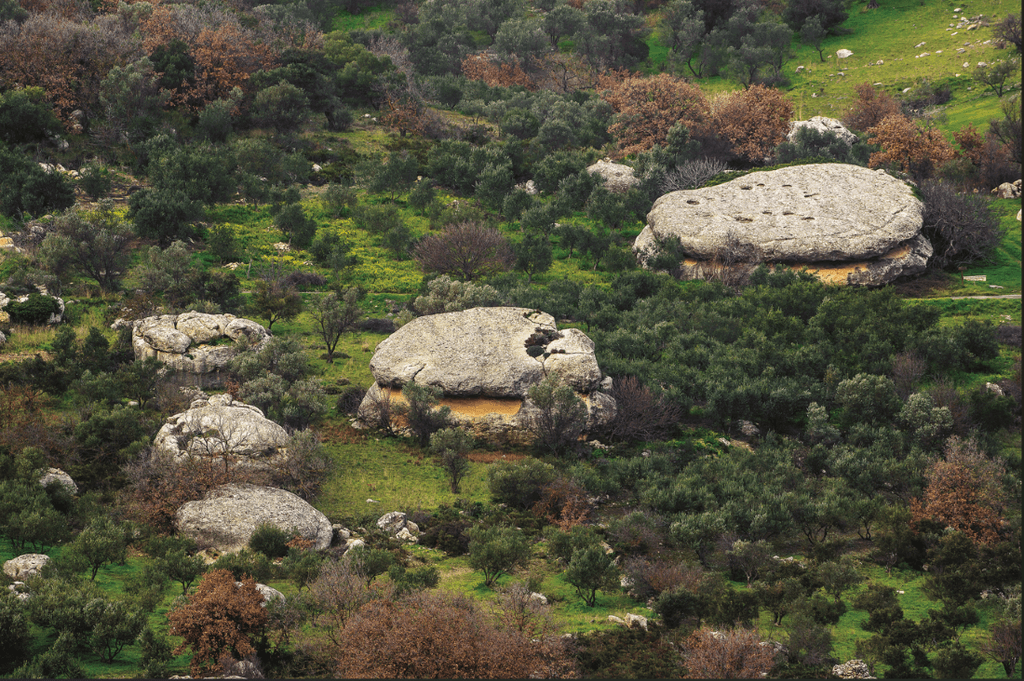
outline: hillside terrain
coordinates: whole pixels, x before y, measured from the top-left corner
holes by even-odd
[[[325,677],[806,678],[1020,678],[1021,8],[1005,0],[534,0],[203,2],[0,0],[0,586],[0,675],[11,678]]]

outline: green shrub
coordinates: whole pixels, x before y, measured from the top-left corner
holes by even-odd
[[[495,501],[520,509],[530,508],[540,499],[542,488],[555,479],[556,473],[553,466],[533,458],[529,458],[516,462],[499,461],[488,468],[488,482],[490,493]]]
[[[254,531],[249,540],[249,548],[269,558],[282,558],[288,554],[288,543],[292,538],[294,533],[290,532],[270,523],[265,523],[258,526]]]
[[[60,313],[60,306],[55,298],[37,293],[30,293],[27,300],[23,302],[11,302],[5,309],[9,314],[12,323],[33,325],[47,323],[51,316]]]

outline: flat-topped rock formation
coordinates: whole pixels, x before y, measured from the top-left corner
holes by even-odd
[[[592,419],[609,420],[615,415],[614,400],[598,390],[602,375],[594,354],[594,343],[582,332],[575,329],[558,330],[554,318],[546,313],[525,308],[491,307],[424,316],[409,322],[379,344],[369,366],[376,380],[359,409],[361,421],[373,422],[372,411],[383,396],[401,402],[401,387],[410,382],[439,388],[443,395],[442,403],[450,407],[456,421],[472,430],[476,437],[492,441],[523,441],[530,436],[523,420],[533,407],[528,398],[529,389],[549,376],[557,376],[561,382],[573,388],[587,403]]]
[[[876,285],[923,271],[933,250],[922,233],[922,205],[907,184],[883,172],[846,164],[813,164],[752,173],[723,184],[700,189],[671,192],[659,198],[648,215],[648,223],[633,245],[642,266],[648,267],[668,239],[678,239],[686,258],[680,264],[684,278],[700,276],[707,263],[735,260],[746,261],[751,271],[756,261],[805,268],[831,283]]]

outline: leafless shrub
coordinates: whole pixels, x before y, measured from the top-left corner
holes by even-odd
[[[547,636],[557,630],[557,624],[549,606],[540,599],[535,597],[524,582],[518,581],[499,589],[498,598],[492,605],[492,613],[504,626],[518,631],[531,639]]]
[[[420,241],[415,248],[414,258],[425,270],[454,275],[470,282],[484,275],[508,271],[514,263],[514,255],[506,238],[496,229],[484,226],[475,222],[463,222],[448,227],[444,232],[438,235],[429,235]]]
[[[698,565],[691,565],[669,560],[651,560],[640,557],[627,559],[624,569],[627,576],[632,582],[630,593],[639,600],[645,600],[680,587],[691,592],[696,592],[705,571]]]
[[[894,356],[890,373],[896,388],[897,393],[904,402],[912,394],[924,375],[928,364],[913,351],[907,351]]]
[[[774,666],[775,650],[769,645],[763,645],[760,637],[756,631],[739,628],[729,631],[713,631],[702,629],[695,632],[685,641],[687,677],[700,679],[747,678],[761,678]]]
[[[754,244],[744,243],[731,232],[726,235],[724,244],[713,253],[711,257],[700,261],[692,266],[683,268],[684,273],[691,279],[700,279],[708,281],[717,281],[728,287],[737,288],[748,284],[752,273],[764,259],[761,249]]]
[[[666,193],[679,190],[699,188],[712,178],[728,169],[727,163],[721,159],[705,157],[705,158],[689,161],[667,173],[661,184],[662,191]]]
[[[360,417],[368,427],[378,430],[388,436],[394,436],[399,411],[389,389],[373,386],[367,393],[367,406],[360,411]]]
[[[933,399],[936,407],[948,407],[953,418],[953,430],[956,435],[964,436],[968,434],[972,425],[969,403],[962,397],[954,384],[944,377],[940,377],[928,392]]]
[[[607,426],[607,435],[610,439],[627,442],[634,441],[665,439],[674,429],[682,416],[682,410],[678,405],[670,401],[662,394],[655,393],[634,376],[627,376],[615,381],[611,393],[617,404],[617,413],[615,419]]]
[[[1002,324],[996,328],[996,336],[999,343],[1020,348],[1021,346],[1021,325],[1017,324]]]

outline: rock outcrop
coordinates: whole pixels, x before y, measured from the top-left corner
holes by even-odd
[[[874,679],[875,677],[870,675],[870,671],[866,663],[859,659],[854,659],[842,664],[834,665],[832,672],[835,676],[844,679]]]
[[[238,351],[237,344],[244,339],[249,347],[258,348],[271,337],[269,331],[256,322],[228,314],[210,314],[195,312],[189,312],[178,315],[158,315],[133,322],[132,345],[137,360],[152,356],[165,364],[169,370],[187,375],[203,387],[220,384],[222,370]]]
[[[228,455],[232,465],[257,467],[278,464],[287,457],[288,434],[280,425],[267,419],[259,408],[234,400],[229,393],[194,400],[187,411],[170,416],[154,438],[154,449],[180,464],[194,458],[223,463],[224,456]]]
[[[639,180],[635,176],[632,168],[626,165],[614,163],[609,159],[605,158],[588,167],[587,172],[591,174],[597,174],[603,178],[605,188],[614,193],[625,193],[632,187],[638,184]]]
[[[808,120],[798,121],[792,121],[790,124],[790,130],[788,134],[788,141],[793,142],[798,131],[803,128],[810,128],[822,133],[826,132],[835,134],[844,142],[848,145],[851,145],[857,141],[857,136],[849,130],[837,119],[821,116],[814,116]]]
[[[907,184],[884,173],[846,164],[813,164],[752,173],[715,187],[672,192],[659,198],[648,215],[648,223],[632,246],[641,264],[647,268],[666,240],[677,239],[686,258],[679,264],[684,279],[706,276],[708,269],[732,261],[729,266],[752,269],[759,262],[804,268],[832,284],[880,285],[902,276],[922,273],[933,250],[922,234],[922,206]]]
[[[49,467],[46,473],[41,476],[39,480],[39,484],[44,487],[48,485],[52,482],[58,482],[63,486],[73,495],[78,494],[78,489],[77,485],[71,477],[64,470],[57,468]]]
[[[13,580],[24,580],[40,573],[42,569],[50,560],[49,556],[42,554],[24,554],[6,561],[3,566],[3,572]]]
[[[6,323],[11,321],[11,317],[9,307],[12,303],[24,303],[28,301],[31,294],[24,294],[11,297],[0,290],[0,323]],[[44,324],[51,325],[59,324],[63,320],[66,307],[63,299],[58,296],[51,295],[46,291],[45,287],[39,286],[39,295],[45,296],[55,301],[58,308],[56,312],[52,312],[46,320]]]
[[[997,198],[1000,199],[1011,198],[1009,199],[1020,198],[1021,194],[1022,181],[1019,179],[1012,183],[1004,182],[990,192]]]
[[[523,308],[495,307],[424,316],[407,323],[379,344],[370,364],[375,381],[360,406],[359,415],[362,422],[374,422],[373,413],[381,400],[402,401],[400,389],[409,382],[440,388],[443,395],[442,403],[450,407],[455,421],[470,429],[476,438],[494,442],[529,441],[527,421],[537,408],[528,399],[528,390],[549,376],[557,376],[561,382],[573,388],[587,403],[592,426],[609,420],[615,416],[615,401],[599,390],[602,375],[594,354],[594,343],[582,332],[575,329],[558,330],[554,318],[543,312]]]
[[[175,515],[175,523],[179,532],[194,539],[202,546],[211,546],[225,552],[234,552],[246,547],[253,532],[260,524],[272,524],[286,531],[294,531],[302,538],[311,542],[313,549],[322,550],[330,546],[333,533],[331,523],[322,513],[294,494],[281,489],[244,484],[227,484],[211,490],[202,500],[188,502],[180,507]]]

